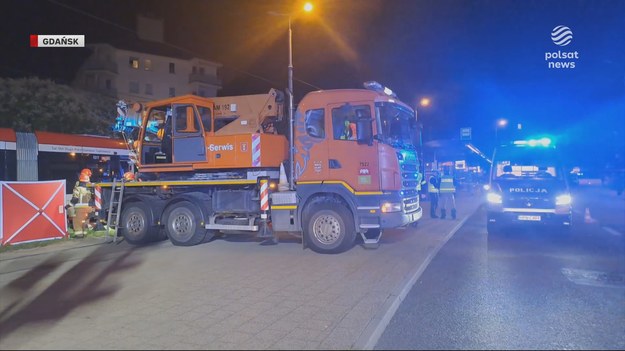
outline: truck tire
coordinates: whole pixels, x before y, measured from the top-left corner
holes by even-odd
[[[119,226],[119,230],[127,242],[131,244],[138,245],[146,244],[152,241],[153,237],[151,233],[153,220],[152,213],[147,205],[142,202],[132,202],[124,206],[123,205]]]
[[[167,208],[164,215],[165,223],[165,230],[170,241],[177,246],[193,246],[198,244],[205,240],[208,231],[199,223],[203,222],[203,217],[199,207],[188,201],[180,201]]]
[[[355,227],[353,217],[348,209],[340,203],[327,201],[313,203],[306,209],[304,219],[304,239],[312,250],[319,253],[330,254],[343,252],[354,246],[356,235]]]

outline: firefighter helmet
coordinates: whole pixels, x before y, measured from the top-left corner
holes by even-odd
[[[91,177],[92,176],[92,172],[89,168],[85,168],[81,171],[81,175],[84,174],[88,177]]]
[[[79,177],[79,181],[82,182],[89,182],[90,180],[90,179],[89,175],[85,174],[86,173],[81,173]]]
[[[134,173],[129,171],[129,172],[124,173],[123,177],[125,181],[134,181],[135,179],[135,175]]]

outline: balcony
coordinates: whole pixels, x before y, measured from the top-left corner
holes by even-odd
[[[189,74],[189,83],[202,83],[211,85],[221,87],[222,81],[216,77],[216,76],[204,74],[196,73],[193,73]]]
[[[110,72],[116,74],[118,73],[118,68],[117,63],[111,61],[107,61],[99,59],[90,59],[83,65],[82,69],[86,71],[99,71]]]

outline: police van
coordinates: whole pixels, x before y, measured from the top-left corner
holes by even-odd
[[[489,182],[486,186],[487,192],[487,230],[489,234],[496,233],[509,226],[523,226],[531,224],[546,225],[568,230],[572,223],[572,199],[569,188],[567,177],[563,169],[557,150],[549,138],[518,140],[508,145],[501,145],[495,149],[492,161]]]

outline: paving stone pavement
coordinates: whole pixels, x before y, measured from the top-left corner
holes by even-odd
[[[372,349],[404,296],[430,261],[463,221],[481,205],[483,197],[461,192],[457,198],[458,220],[429,219],[429,202],[423,202],[424,217],[417,227],[386,231],[379,248],[372,250],[357,246],[347,252],[335,255],[322,255],[302,248],[299,239],[283,237],[278,245],[265,247],[249,237],[227,237],[192,247],[176,247],[167,242],[137,248],[124,242],[117,244],[103,244],[101,239],[89,239],[52,245],[47,247],[2,253],[0,257],[0,349],[321,349]]]

